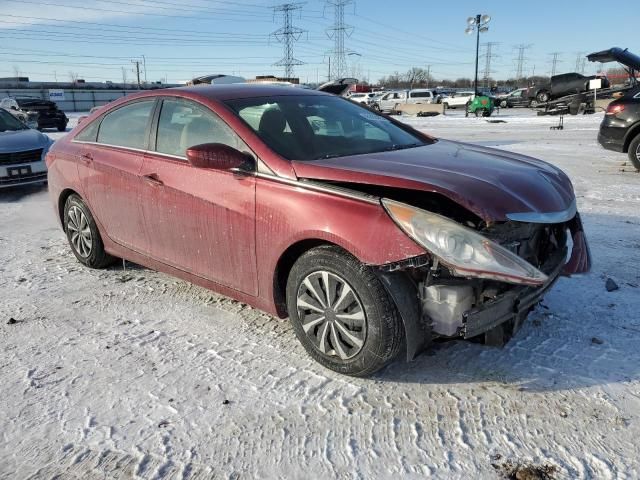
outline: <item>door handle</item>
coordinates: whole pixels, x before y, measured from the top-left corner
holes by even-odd
[[[159,179],[157,174],[155,173],[151,173],[149,174],[143,175],[143,179],[148,183],[155,186],[161,186],[165,184]]]
[[[86,165],[90,165],[93,160],[93,158],[91,154],[89,153],[85,153],[80,155],[81,159],[81,161]]]

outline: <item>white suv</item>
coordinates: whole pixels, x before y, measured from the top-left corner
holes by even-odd
[[[445,109],[448,108],[462,108],[464,107],[475,98],[475,93],[471,91],[464,91],[462,92],[456,92],[442,99],[442,103]]]
[[[424,89],[415,89],[411,90],[401,90],[388,92],[377,102],[377,106],[380,111],[384,113],[395,113],[397,104],[423,104],[436,103],[436,97],[432,90]]]

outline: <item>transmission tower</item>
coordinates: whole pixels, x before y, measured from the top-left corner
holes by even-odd
[[[282,59],[274,64],[274,66],[283,66],[285,70],[285,78],[293,78],[294,72],[294,66],[305,64],[294,57],[293,50],[293,45],[305,31],[294,26],[292,20],[293,13],[302,8],[303,3],[286,3],[273,7],[274,15],[282,15],[283,22],[283,26],[271,34],[284,46],[284,55]]]
[[[491,63],[493,58],[498,57],[495,53],[494,48],[500,44],[497,42],[488,42],[482,45],[485,49],[485,65],[483,73],[483,79],[485,82],[485,87],[489,88],[489,82],[492,71],[491,70]]]
[[[582,63],[582,60],[585,52],[576,52],[575,72],[580,72]]]
[[[354,3],[354,0],[326,0],[326,4],[332,6],[334,10],[334,25],[327,30],[327,34],[329,38],[334,40],[334,49],[330,52],[333,57],[333,67],[332,78],[337,79],[345,77],[347,73],[347,66],[346,55],[349,53],[345,47],[345,37],[350,36],[353,31],[353,27],[345,23],[344,19],[345,11],[345,7],[350,4]]]
[[[586,57],[583,57],[581,60],[580,73],[584,75],[585,74],[586,66]]]
[[[553,56],[551,61],[552,65],[551,72],[551,76],[557,75],[556,74],[557,70],[557,65],[562,62],[559,58],[562,52],[553,52],[549,55]]]
[[[518,52],[516,60],[517,67],[516,70],[516,79],[519,80],[523,78],[526,59],[525,55],[525,51],[530,48],[531,48],[532,44],[520,44],[515,47]]]

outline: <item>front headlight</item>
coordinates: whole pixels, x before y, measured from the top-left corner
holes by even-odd
[[[416,208],[406,204],[387,199],[382,199],[383,206],[399,227],[411,238],[438,258],[458,276],[486,278],[520,284],[541,285],[548,279],[546,275],[520,257],[476,232],[440,215]]]

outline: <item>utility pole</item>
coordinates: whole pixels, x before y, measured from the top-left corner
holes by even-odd
[[[524,74],[525,64],[526,60],[525,55],[525,51],[530,48],[531,48],[532,44],[520,44],[515,47],[518,52],[516,60],[516,79],[519,80],[523,78]]]
[[[123,89],[126,85],[127,81],[127,73],[125,68],[123,66],[122,68],[122,73]]]
[[[562,52],[553,52],[549,55],[552,55],[552,63],[551,76],[555,76],[557,71],[557,65],[562,62],[559,58]]]
[[[431,65],[427,65],[426,72],[426,88],[429,88],[430,79],[431,75]]]
[[[345,23],[344,18],[345,7],[350,4],[354,3],[354,0],[326,0],[326,4],[332,6],[334,10],[334,25],[327,30],[327,36],[334,41],[334,48],[331,53],[333,54],[334,60],[333,77],[338,79],[346,76],[347,68],[346,56],[348,52],[345,46],[345,37],[350,36],[353,32],[353,27]]]
[[[138,89],[141,89],[140,70],[140,61],[138,60],[131,60],[131,61],[135,66],[135,73],[136,73]]]
[[[141,55],[141,56],[143,60],[144,78],[144,82],[146,86],[147,83],[147,75],[146,60],[145,55]]]
[[[274,15],[281,14],[283,19],[283,26],[271,34],[280,42],[284,44],[284,57],[273,65],[278,66],[283,66],[285,70],[285,78],[293,78],[294,72],[293,67],[297,65],[303,65],[304,63],[293,56],[293,45],[305,31],[294,26],[292,22],[292,16],[293,12],[302,9],[302,3],[286,3],[273,7]]]
[[[586,66],[586,57],[582,57],[581,62],[581,64],[580,73],[584,75],[585,74]]]
[[[489,82],[491,73],[491,63],[493,58],[498,56],[494,53],[492,53],[493,47],[496,47],[500,44],[497,42],[488,42],[482,45],[486,48],[485,55],[485,66],[483,74],[483,78],[485,81],[485,87],[489,88]]]

